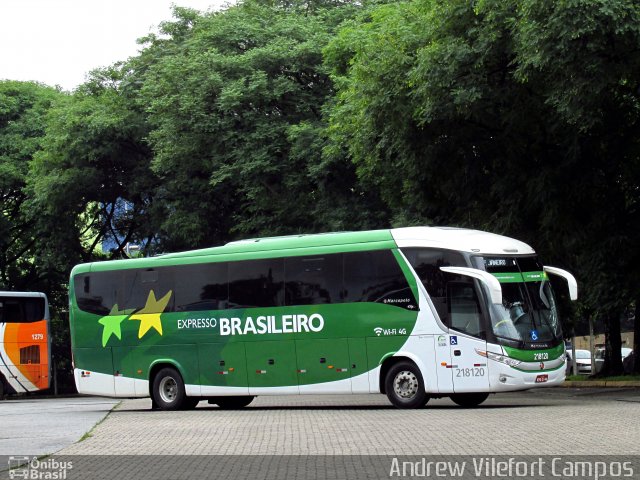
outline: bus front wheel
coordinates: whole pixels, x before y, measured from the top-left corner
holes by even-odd
[[[158,409],[165,410],[178,410],[186,407],[188,408],[190,404],[189,399],[186,395],[184,382],[178,371],[173,368],[167,367],[161,369],[155,376],[153,382],[152,398]]]
[[[462,407],[469,408],[477,407],[487,399],[489,395],[488,393],[464,393],[460,394],[457,394],[449,396],[453,402]]]
[[[392,366],[387,373],[385,380],[385,387],[386,393],[391,403],[398,408],[419,408],[425,406],[429,398],[426,393],[422,376],[417,366],[411,362],[403,361]]]

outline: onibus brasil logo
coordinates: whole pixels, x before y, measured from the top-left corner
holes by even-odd
[[[31,460],[28,456],[10,456],[8,460],[9,476],[10,480],[19,479],[46,480],[63,480],[67,479],[67,471],[73,469],[73,461],[60,461],[54,458],[40,459],[34,456]]]

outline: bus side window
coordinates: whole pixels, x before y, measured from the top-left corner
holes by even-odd
[[[192,311],[221,310],[227,308],[228,298],[228,263],[210,263],[175,267],[175,285],[176,311]]]
[[[43,298],[24,298],[24,306],[25,322],[35,322],[43,320],[45,315],[44,309],[45,303]]]
[[[463,277],[441,271],[439,267],[446,266],[467,266],[463,256],[454,251],[422,248],[407,248],[402,251],[416,272],[427,292],[435,308],[442,323],[448,327],[452,327],[447,291],[447,285],[449,282],[462,280]]]
[[[75,277],[75,292],[78,306],[81,310],[98,315],[107,315],[115,304],[118,302],[118,292],[121,288],[120,281],[122,277],[121,272],[115,271],[113,272],[97,272],[89,274],[82,274]],[[119,309],[123,309],[122,305],[119,305]]]
[[[285,259],[286,295],[286,305],[305,305],[339,303],[343,282],[343,254],[329,254],[320,256],[308,257],[290,257]]]
[[[0,304],[0,322],[11,323],[25,323],[36,322],[44,319],[44,307],[45,303],[43,298],[24,297],[16,297],[12,298],[5,298]]]
[[[344,302],[371,302],[382,303],[409,309],[417,309],[417,302],[404,274],[391,250],[372,251],[348,253],[344,255]]]
[[[171,292],[169,300],[162,312],[146,312],[149,313],[155,313],[170,312],[174,311],[175,298],[174,267],[160,267],[156,269],[148,268],[144,269],[122,270],[122,282],[118,290],[117,301],[120,310],[127,309],[140,310],[146,307],[150,296],[152,290],[157,301]]]
[[[6,299],[4,302],[4,306],[3,310],[4,316],[4,322],[9,323],[23,323],[25,320],[24,314],[24,310],[19,299]]]
[[[284,306],[284,259],[278,259],[269,259],[238,261],[229,263],[229,308],[243,308]]]

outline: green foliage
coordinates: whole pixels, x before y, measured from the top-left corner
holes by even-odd
[[[343,28],[325,50],[327,62],[338,90],[336,106],[331,110],[331,149],[347,148],[363,178],[378,188],[397,218],[486,228],[530,241],[551,262],[568,266],[580,279],[584,311],[599,315],[611,329],[609,337],[615,339],[620,312],[638,295],[638,264],[640,171],[638,146],[639,128],[640,21],[638,4],[624,0],[547,2],[542,0],[481,1],[475,4],[465,1],[418,0],[394,6],[382,6]]]
[[[534,0],[523,0],[519,5],[519,14],[516,36],[519,63],[516,74],[524,81],[545,82],[545,99],[560,115],[567,122],[586,132],[595,127],[611,128],[606,124],[612,114],[622,115],[628,119],[637,116],[638,102],[637,79],[633,74],[639,69],[638,41],[640,37],[640,6],[637,2],[602,0],[577,0],[557,2],[545,2]]]
[[[178,20],[173,24],[165,24],[164,31],[170,38],[152,38],[140,59],[146,63],[140,100],[147,108],[153,129],[149,137],[155,153],[153,169],[163,179],[164,197],[172,214],[163,224],[167,245],[176,248],[216,243],[233,235],[279,234],[322,229],[373,222],[354,215],[353,204],[361,205],[366,213],[370,197],[357,188],[352,166],[346,158],[323,161],[320,153],[325,142],[322,108],[332,94],[332,84],[322,66],[322,48],[328,43],[336,26],[355,11],[352,5],[306,5],[302,15],[298,6],[291,7],[254,2],[246,2],[228,10],[203,16],[194,21],[177,10]]]
[[[36,262],[38,234],[34,229],[33,220],[28,210],[24,208],[29,195],[25,190],[29,169],[29,163],[35,152],[39,150],[45,130],[47,113],[52,103],[62,95],[56,90],[39,84],[9,81],[2,81],[0,85],[0,272],[0,289],[35,289],[40,288],[45,278],[45,274]]]
[[[151,152],[144,140],[147,130],[144,114],[135,109],[130,86],[125,82],[127,70],[120,68],[92,72],[90,80],[73,94],[55,105],[49,113],[49,124],[42,148],[35,156],[31,166],[29,185],[31,196],[30,207],[38,212],[37,223],[49,240],[44,248],[52,252],[51,259],[59,261],[57,266],[67,272],[72,265],[81,260],[87,261],[101,253],[101,242],[108,238],[119,240],[115,255],[122,255],[126,242],[141,240],[154,234],[149,220],[153,212],[151,201],[158,183],[149,168]],[[123,201],[129,207],[123,212]]]

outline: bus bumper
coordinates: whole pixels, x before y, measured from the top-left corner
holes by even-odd
[[[566,377],[565,372],[566,368],[564,363],[558,368],[551,370],[547,370],[541,369],[528,371],[515,368],[495,362],[491,366],[490,376],[491,390],[496,392],[526,390],[526,389],[557,386],[563,383]]]

